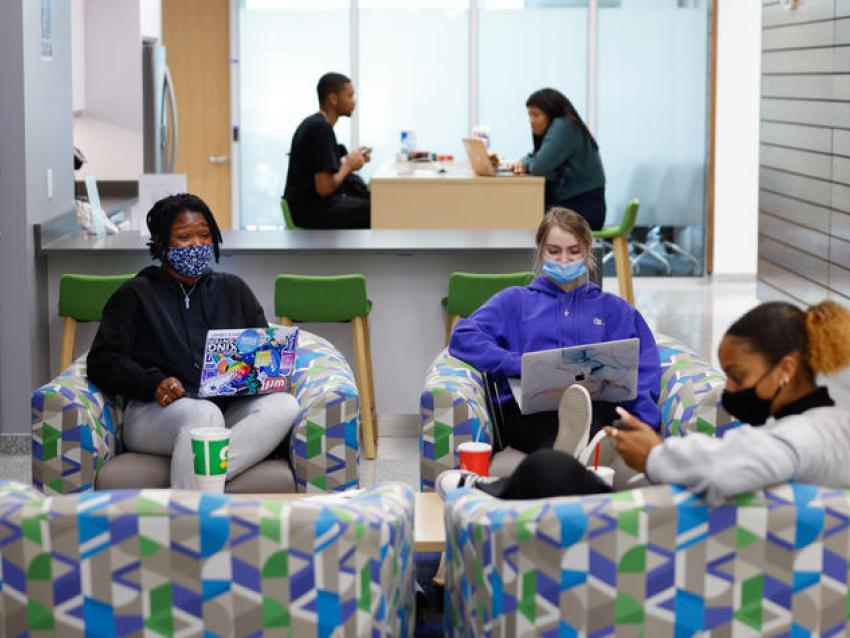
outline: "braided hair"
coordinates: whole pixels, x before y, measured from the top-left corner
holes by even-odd
[[[165,255],[175,217],[182,212],[187,211],[193,212],[203,215],[211,231],[215,260],[219,261],[222,238],[221,232],[211,210],[203,200],[195,195],[187,193],[180,193],[163,198],[156,202],[148,213],[146,219],[151,238],[147,244],[152,257],[162,262],[165,260]]]

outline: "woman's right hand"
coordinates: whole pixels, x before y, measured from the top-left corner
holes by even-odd
[[[646,472],[646,463],[653,447],[662,444],[662,440],[654,429],[621,407],[617,407],[616,412],[620,415],[621,427],[608,426],[604,428],[609,437],[613,438],[618,452],[627,465],[640,472]]]
[[[160,382],[155,392],[155,401],[164,407],[172,403],[185,395],[185,390],[180,380],[173,376],[167,378]]]
[[[527,167],[523,161],[517,161],[519,162],[509,163],[507,167],[516,174],[527,174]]]

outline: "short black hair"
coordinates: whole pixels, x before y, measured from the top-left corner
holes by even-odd
[[[219,261],[222,238],[221,232],[211,211],[205,202],[198,196],[188,193],[182,193],[168,196],[156,202],[148,213],[146,219],[151,238],[147,245],[153,258],[163,262],[175,216],[182,212],[189,211],[203,215],[210,228],[212,236],[215,260]]]
[[[323,75],[320,79],[317,85],[317,93],[320,107],[322,106],[329,95],[340,92],[345,86],[351,82],[350,78],[340,73],[330,72]]]

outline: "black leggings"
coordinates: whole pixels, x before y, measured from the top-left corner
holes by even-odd
[[[551,206],[561,206],[572,210],[580,214],[588,223],[592,230],[600,230],[604,225],[606,213],[605,188],[601,187],[575,196],[566,200],[557,202],[552,202]]]
[[[499,498],[510,500],[537,499],[559,496],[582,495],[613,492],[612,488],[605,483],[568,453],[549,449],[541,449],[524,458],[511,475],[476,487],[487,493]]]
[[[511,399],[500,405],[501,412],[494,421],[501,424],[500,432],[501,444],[496,447],[501,450],[509,446],[519,451],[529,454],[541,449],[551,449],[557,436],[559,424],[557,411],[545,412],[523,415],[515,401]],[[618,418],[615,411],[616,404],[605,402],[592,402],[592,419],[590,431],[590,439],[605,425],[608,425]]]

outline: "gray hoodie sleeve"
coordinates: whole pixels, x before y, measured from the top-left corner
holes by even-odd
[[[682,438],[669,438],[651,450],[647,462],[646,473],[651,482],[683,485],[698,493],[705,493],[708,504],[713,507],[722,503],[727,497],[790,480],[795,476],[800,461],[796,450],[783,439],[772,434],[766,429],[744,426],[728,433],[722,438],[710,437],[700,433],[694,433]]]

